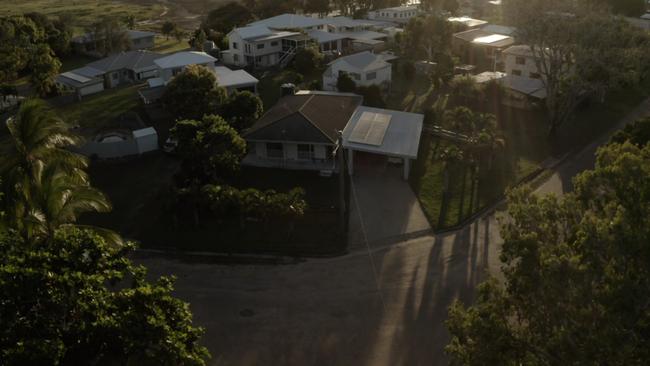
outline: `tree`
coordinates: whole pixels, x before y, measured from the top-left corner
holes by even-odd
[[[226,93],[224,89],[218,86],[216,76],[205,67],[200,65],[189,65],[183,71],[173,78],[166,88],[161,100],[163,105],[175,118],[182,119],[201,119],[204,115],[217,114],[226,97]]]
[[[316,13],[320,16],[326,15],[329,11],[330,1],[328,0],[307,0],[304,8],[305,12],[312,13]]]
[[[437,15],[428,15],[430,16],[412,18],[407,24],[401,38],[402,39],[401,46],[403,54],[407,55],[410,59],[425,59],[429,61],[437,61],[441,55],[448,54],[451,47],[452,31],[451,23],[447,21],[444,17]]]
[[[306,47],[298,50],[294,58],[294,66],[297,71],[302,74],[307,75],[312,74],[316,70],[320,68],[320,65],[323,59],[323,55],[322,54],[317,47]]]
[[[380,87],[376,85],[371,85],[369,86],[362,86],[357,88],[356,92],[364,97],[363,104],[370,107],[381,108],[386,108],[386,103],[382,91]]]
[[[178,152],[183,161],[182,165],[185,182],[197,181],[203,184],[220,182],[234,176],[239,170],[239,165],[246,152],[246,142],[239,135],[222,117],[214,115],[206,115],[200,120],[182,120],[177,122],[170,132],[173,137],[178,141]],[[188,182],[180,185],[187,186]]]
[[[0,82],[4,83],[11,82],[17,79],[19,73],[27,70],[32,56],[31,52],[37,44],[45,43],[45,35],[43,29],[30,19],[25,17],[16,16],[12,17],[0,18]]]
[[[471,107],[480,101],[481,91],[475,79],[471,76],[463,76],[452,79],[449,84],[450,94],[449,92],[450,101],[456,105]]]
[[[194,48],[195,50],[200,51],[204,51],[204,45],[207,40],[207,36],[204,30],[200,28],[199,28],[194,31],[189,41],[190,46]]]
[[[261,99],[256,95],[248,91],[243,91],[241,92],[235,92],[229,96],[228,101],[222,106],[222,116],[228,121],[230,125],[238,131],[242,131],[250,126],[261,117],[263,110],[263,104]]]
[[[252,11],[252,7],[248,7],[234,1],[231,1],[215,9],[210,11],[204,21],[202,22],[201,27],[207,34],[209,30],[214,30],[223,34],[227,34],[234,28],[243,24],[247,24],[254,20],[254,17]]]
[[[0,315],[3,325],[0,329],[0,361],[3,365],[110,364],[179,365],[204,365],[209,353],[199,342],[203,330],[192,325],[192,318],[187,304],[172,296],[173,278],[163,277],[154,282],[146,281],[144,267],[134,265],[126,256],[136,247],[131,242],[119,248],[108,244],[100,237],[89,231],[70,229],[58,231],[51,243],[33,244],[11,234],[0,234]]]
[[[107,212],[112,208],[104,195],[91,187],[85,170],[87,163],[85,158],[67,149],[79,142],[79,138],[69,133],[67,125],[52,112],[41,100],[28,100],[22,104],[16,116],[9,119],[7,125],[11,138],[6,146],[0,159],[0,174],[4,178],[2,188],[5,198],[6,225],[16,231],[26,241],[37,242],[51,239],[58,228],[76,226],[76,219],[84,212]],[[91,228],[113,244],[121,244],[121,238],[111,231],[98,228]]]
[[[131,42],[125,29],[123,28],[122,23],[118,18],[111,16],[104,16],[97,22],[93,23],[90,27],[89,32],[92,36],[96,48],[104,57],[114,53],[122,52],[131,48]]]
[[[70,42],[73,31],[70,24],[65,22],[61,18],[53,20],[44,14],[35,12],[25,14],[25,17],[30,19],[39,27],[43,30],[46,42],[55,54],[60,57],[68,54],[70,50]]]
[[[595,0],[595,2],[605,4],[603,5],[609,6],[614,13],[632,17],[638,17],[642,15],[646,10],[646,0]]]
[[[161,29],[161,33],[166,36],[167,40],[175,33],[178,27],[175,22],[170,21],[166,21],[162,24]]]
[[[352,79],[347,73],[340,73],[337,80],[337,90],[340,92],[345,92],[354,93],[356,90],[356,84]]]
[[[626,125],[624,129],[619,131],[611,138],[611,142],[616,143],[622,144],[628,141],[633,144],[639,147],[642,147],[650,142],[650,117],[646,117],[638,120],[630,124]]]
[[[650,43],[648,35],[621,20],[578,1],[550,0],[510,0],[504,3],[504,10],[512,25],[516,26],[518,38],[530,47],[538,66],[538,70],[547,92],[545,103],[549,118],[549,134],[553,135],[559,126],[570,119],[578,104],[587,97],[596,97],[603,103],[606,93],[610,90],[637,83],[644,70],[648,55],[644,50]]]
[[[36,92],[40,96],[45,96],[53,92],[56,88],[56,78],[60,72],[61,63],[55,56],[50,48],[47,44],[39,44],[35,50],[30,65],[31,71],[30,80]]]
[[[642,148],[627,143],[610,145],[599,150],[595,170],[583,173],[574,179],[574,192],[561,197],[531,195],[531,189],[519,189],[509,193],[508,220],[503,222],[501,231],[504,242],[501,257],[505,285],[493,280],[481,285],[475,304],[467,308],[457,302],[451,306],[447,323],[452,338],[447,348],[453,359],[452,365],[550,365],[608,364],[643,365],[650,356],[649,322],[650,314],[647,305],[650,300],[650,224],[650,145]]]

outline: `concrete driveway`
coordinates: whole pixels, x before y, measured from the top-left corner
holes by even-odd
[[[423,234],[431,229],[428,221],[421,208],[420,204],[407,181],[402,179],[402,166],[388,163],[385,157],[376,155],[357,152],[355,159],[355,170],[354,175],[351,179],[351,185],[348,246],[351,251],[361,248],[365,248],[367,244],[374,246],[401,238],[409,234]]]

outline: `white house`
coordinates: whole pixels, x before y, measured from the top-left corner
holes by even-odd
[[[222,52],[223,62],[227,64],[242,67],[268,67],[288,62],[290,58],[300,46],[304,47],[309,42],[310,38],[303,33],[290,31],[280,31],[272,30],[268,27],[263,25],[251,25],[251,26],[236,28],[228,34],[229,46],[229,50]]]
[[[385,57],[380,54],[375,54],[367,51],[339,58],[331,62],[323,75],[323,90],[335,91],[338,78],[341,74],[348,74],[357,86],[364,86],[377,85],[387,87],[390,85],[392,78],[392,65],[386,61]]]
[[[416,17],[419,12],[417,6],[400,6],[390,8],[380,9],[368,12],[367,18],[373,20],[378,20],[394,22],[404,24],[408,22],[412,18]]]
[[[512,46],[506,49],[502,52],[504,61],[506,74],[515,76],[519,76],[534,79],[540,79],[541,75],[538,68],[538,63],[536,58],[533,53],[532,49],[527,45],[515,45],[517,46]]]
[[[184,70],[188,65],[202,65],[208,67],[208,69],[213,69],[217,61],[217,59],[204,52],[192,51],[185,51],[179,52],[155,60],[154,62],[158,69],[157,72],[159,77],[165,84],[169,81],[176,75]]]

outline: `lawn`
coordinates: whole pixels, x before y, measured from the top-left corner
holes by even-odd
[[[164,10],[163,6],[152,2],[148,3],[141,1],[88,0],[21,0],[19,1],[0,1],[0,14],[7,15],[14,15],[32,12],[39,12],[47,15],[58,16],[64,16],[72,21],[71,25],[80,32],[90,25],[102,16],[108,15],[120,17],[124,17],[128,15],[134,15],[137,20],[144,20],[158,17]]]
[[[163,36],[156,36],[155,45],[150,51],[154,52],[163,53],[173,53],[181,51],[185,51],[190,49],[187,39],[178,40],[172,37],[168,38]]]
[[[84,97],[81,101],[71,103],[61,106],[55,108],[60,114],[63,119],[72,125],[79,125],[82,129],[98,130],[109,124],[119,116],[129,111],[137,109],[141,105],[137,91],[142,85],[130,85],[113,89],[109,89],[97,94]]]
[[[447,201],[443,203],[443,165],[436,157],[439,151],[449,143],[433,137],[423,137],[420,146],[420,152],[411,176],[411,185],[433,227],[437,229],[443,229],[457,224],[478,210],[494,203],[501,198],[505,190],[538,170],[542,162],[549,157],[562,155],[584,146],[610,129],[619,120],[650,95],[650,82],[611,93],[604,104],[594,103],[582,107],[576,114],[573,120],[567,122],[553,138],[549,138],[545,115],[539,111],[525,111],[501,106],[492,112],[496,114],[506,141],[506,148],[495,160],[492,170],[480,172],[477,187],[472,191],[472,178],[460,167],[452,168],[449,175],[450,189]]]
[[[290,235],[289,224],[286,220],[273,219],[266,225],[260,222],[247,221],[243,231],[236,219],[219,223],[204,215],[200,227],[195,227],[190,218],[184,217],[173,218],[169,194],[174,175],[179,168],[180,161],[163,153],[155,153],[126,161],[106,162],[95,162],[91,165],[90,174],[93,185],[105,192],[113,203],[113,213],[84,216],[83,222],[117,230],[127,238],[139,241],[142,247],[191,251],[208,251],[226,253],[269,253],[289,255],[319,255],[340,253],[345,249],[346,239],[336,229],[339,223],[336,205],[338,195],[336,177],[328,178],[319,177],[317,172],[309,172],[243,167],[236,185],[243,188],[248,187],[286,191],[297,186],[304,187],[309,208],[303,218],[297,220]]]

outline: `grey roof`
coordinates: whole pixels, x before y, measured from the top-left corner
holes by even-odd
[[[242,39],[246,40],[255,38],[264,37],[274,34],[268,27],[261,25],[252,25],[254,26],[239,27],[234,29],[232,32],[238,33]]]
[[[547,95],[546,89],[542,80],[540,79],[534,79],[526,77],[512,75],[508,75],[500,80],[503,86],[507,88],[529,96],[534,97],[540,99],[545,99]]]
[[[74,88],[84,87],[96,84],[103,83],[103,79],[95,77],[86,77],[82,75],[77,74],[71,71],[60,74],[56,77],[56,83],[64,84]]]
[[[232,70],[226,67],[222,66],[216,66],[214,69],[216,74],[219,85],[223,87],[236,87],[240,86],[255,85],[260,81],[245,71],[243,70]]]
[[[149,102],[153,102],[159,100],[162,96],[164,94],[165,88],[164,86],[155,86],[157,87],[153,87],[143,88],[138,91],[138,92],[141,97]]]
[[[534,57],[534,54],[530,46],[526,45],[515,45],[508,48],[503,51],[503,54],[510,55],[529,57]]]
[[[415,6],[401,6],[397,7],[392,7],[375,10],[374,9],[375,12],[388,11],[408,11],[417,10],[419,9]]]
[[[349,38],[346,36],[338,33],[328,32],[317,30],[312,30],[308,32],[309,37],[315,40],[320,43],[328,42],[342,39]]]
[[[296,14],[285,14],[287,13],[258,21],[248,24],[251,26],[261,25],[276,29],[307,28],[326,24],[326,21],[319,19]]]
[[[472,42],[475,39],[481,37],[487,36],[492,34],[492,33],[485,31],[481,29],[471,29],[466,31],[460,32],[453,34],[454,37],[468,42]]]
[[[308,94],[299,94],[286,96],[282,98],[257,121],[243,136],[249,140],[310,142],[315,143],[335,143],[338,137],[337,131],[343,130],[356,109],[362,102],[362,96],[344,93],[310,93]]]
[[[188,65],[213,63],[217,61],[217,59],[204,52],[190,51],[182,51],[176,53],[159,58],[153,61],[154,63],[163,69],[186,66]]]
[[[384,56],[379,54],[375,54],[369,51],[362,52],[339,58],[331,62],[330,65],[341,63],[345,63],[354,68],[361,71],[374,70],[392,66],[387,62],[386,63]]]
[[[505,35],[512,36],[516,33],[516,28],[508,26],[496,25],[492,24],[488,24],[484,26],[483,25],[482,29],[487,32]]]
[[[164,54],[157,53],[144,50],[136,50],[134,51],[129,51],[120,53],[88,64],[82,69],[86,69],[88,68],[102,71],[104,73],[123,69],[136,70],[154,67],[154,61],[164,56]]]
[[[343,131],[343,146],[350,149],[397,157],[416,159],[417,158],[424,117],[422,114],[418,114],[398,111],[360,106],[354,113],[349,122]],[[382,140],[380,145],[373,145],[350,141],[351,134],[365,112],[381,114],[390,116],[390,122]]]
[[[359,27],[372,26],[376,24],[371,21],[364,19],[355,19],[343,16],[338,16],[334,17],[328,17],[322,18],[326,23],[330,25],[346,27]]]
[[[462,24],[470,28],[473,28],[479,26],[485,25],[489,22],[483,20],[471,18],[472,17],[463,16],[461,17],[451,17],[447,19],[449,22]]]

